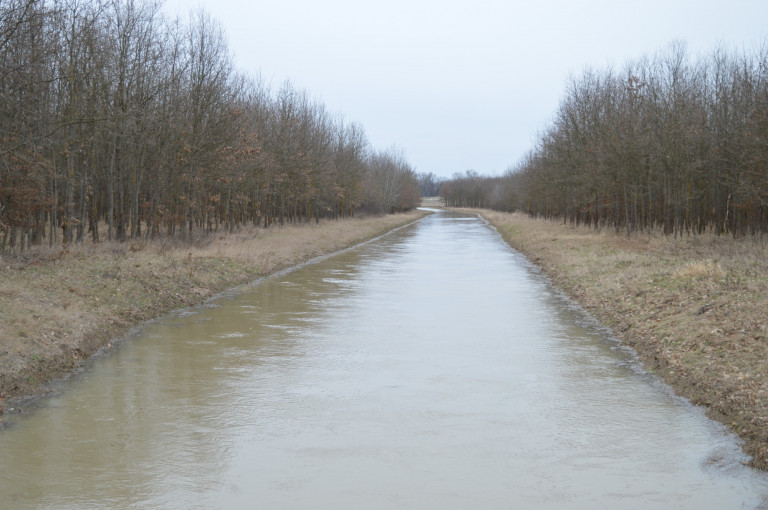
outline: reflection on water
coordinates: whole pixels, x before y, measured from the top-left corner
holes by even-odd
[[[565,301],[529,264],[477,218],[439,213],[375,242],[230,293],[208,306],[172,315],[149,325],[64,386],[62,393],[0,433],[0,507],[65,509],[86,508],[387,508],[688,509],[759,508],[768,490],[765,475],[745,469],[735,439],[637,368],[630,357],[579,310]]]

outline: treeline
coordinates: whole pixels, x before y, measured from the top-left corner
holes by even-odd
[[[682,44],[676,43],[656,56],[627,64],[623,70],[586,71],[571,82],[552,122],[539,136],[534,149],[503,177],[504,184],[496,187],[485,184],[484,201],[497,208],[523,210],[531,215],[627,231],[661,229],[668,234],[700,233],[706,231],[739,235],[768,232],[768,45],[753,53],[737,55],[718,49],[706,57],[692,61]],[[450,197],[455,184],[466,184],[466,177],[445,184],[446,197]],[[500,203],[492,197],[501,192]]]
[[[248,222],[265,225],[349,216],[361,207],[376,213],[408,209],[418,205],[418,179],[401,154],[392,150],[381,152],[371,149],[362,128],[329,113],[325,106],[287,83],[275,92],[256,79],[236,72],[222,28],[203,11],[191,13],[188,24],[163,16],[156,2],[135,0],[1,0],[0,5],[0,251],[22,250],[34,243],[81,242],[89,235],[95,242],[103,238],[120,240],[161,234],[183,236],[195,230],[231,229]]]
[[[444,179],[437,176],[431,172],[424,172],[416,174],[419,182],[419,189],[422,197],[435,197],[439,195],[440,187],[444,181]]]
[[[441,182],[439,190],[440,196],[447,207],[459,207],[488,208],[500,210],[508,210],[507,204],[512,190],[508,177],[495,177],[483,176],[472,170],[468,170],[463,173],[455,173],[452,178]]]

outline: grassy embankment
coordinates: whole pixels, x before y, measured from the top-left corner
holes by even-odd
[[[618,337],[638,352],[645,366],[666,380],[677,393],[706,408],[711,417],[724,423],[745,440],[744,450],[753,457],[752,466],[762,469],[768,468],[768,314],[768,241],[762,237],[737,239],[707,235],[676,239],[657,234],[637,234],[630,236],[530,218],[524,215],[477,211],[496,227],[506,241],[543,269],[557,285],[614,331]]]
[[[33,395],[43,391],[45,383],[68,374],[99,349],[124,334],[134,325],[176,309],[202,302],[217,292],[299,264],[321,255],[331,253],[376,237],[425,215],[421,210],[405,214],[328,221],[265,229],[249,227],[232,234],[213,234],[200,237],[191,243],[166,238],[147,242],[83,244],[65,250],[41,248],[28,252],[24,258],[0,259],[0,415],[3,409],[3,398]]]

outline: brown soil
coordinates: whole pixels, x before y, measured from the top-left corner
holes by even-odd
[[[661,376],[677,393],[706,408],[710,417],[720,421],[743,438],[745,452],[752,456],[751,466],[762,469],[768,468],[768,302],[768,239],[752,237],[737,239],[707,235],[673,238],[659,234],[637,234],[630,236],[530,218],[524,215],[477,211],[496,227],[506,241],[543,269],[553,282],[615,332],[616,336],[637,351],[646,368]]]
[[[279,227],[242,229],[232,234],[211,234],[186,242],[166,238],[155,241],[89,244],[55,249],[39,248],[17,257],[0,259],[0,416],[3,411],[3,400],[43,394],[50,380],[63,377],[75,370],[99,349],[125,334],[133,326],[176,309],[202,302],[220,291],[296,265],[321,255],[331,253],[376,237],[426,215],[422,210],[405,214],[360,218]]]

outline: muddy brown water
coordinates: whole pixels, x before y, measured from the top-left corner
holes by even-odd
[[[0,508],[73,509],[133,508],[328,509],[705,509],[766,508],[767,475],[746,468],[736,439],[638,367],[631,354],[620,348],[602,328],[559,294],[523,257],[506,246],[496,233],[477,217],[438,213],[368,244],[222,295],[204,306],[176,313],[144,326],[80,374],[61,384],[59,394],[21,415],[8,415],[9,426],[0,433]]]

